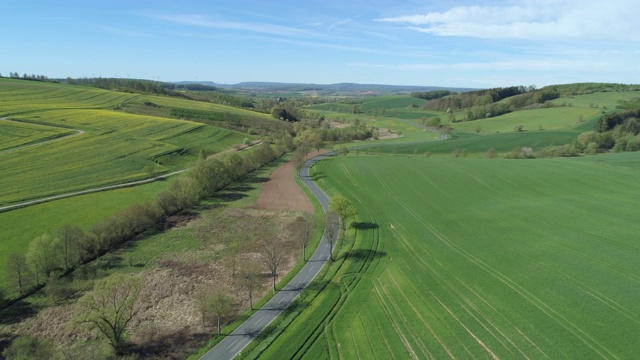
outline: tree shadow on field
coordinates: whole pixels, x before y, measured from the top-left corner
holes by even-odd
[[[218,201],[223,202],[231,202],[239,200],[244,198],[248,196],[247,194],[236,192],[218,192],[212,196],[212,198]]]
[[[31,317],[36,315],[38,310],[34,305],[27,302],[23,300],[18,300],[7,308],[3,309],[0,313],[0,324],[7,325],[19,323]]]
[[[260,176],[252,176],[243,180],[242,183],[249,184],[254,184],[265,183],[269,181],[269,179],[268,177]]]
[[[366,222],[353,222],[349,225],[353,228],[358,229],[356,230],[361,230],[378,229],[379,227],[380,226],[376,223]]]
[[[386,254],[388,253],[370,249],[357,249],[349,252],[346,256],[351,259],[355,261],[363,261],[372,260],[376,258],[380,258],[388,255]]]

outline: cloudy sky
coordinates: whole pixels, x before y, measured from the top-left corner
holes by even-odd
[[[42,74],[51,77],[124,77],[154,79],[163,81],[204,80],[225,83],[248,81],[303,82],[324,84],[343,82],[464,87],[489,87],[519,85],[544,85],[577,82],[640,83],[640,7],[636,0],[540,0],[536,1],[352,0],[270,0],[169,1],[115,0],[0,0],[0,38],[3,50],[0,60],[0,74],[12,72]]]

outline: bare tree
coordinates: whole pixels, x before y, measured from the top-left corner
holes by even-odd
[[[124,349],[125,341],[125,333],[129,324],[139,311],[142,303],[142,295],[143,283],[139,277],[117,273],[107,278],[96,281],[93,291],[86,293],[78,302],[79,310],[75,322],[87,324],[92,329],[97,329],[102,335],[106,337],[116,352],[120,353]]]
[[[340,219],[339,215],[336,212],[330,211],[325,214],[325,234],[330,246],[330,258],[333,262],[333,248],[336,241],[337,241],[340,229],[339,227]]]
[[[22,294],[26,291],[27,287],[28,272],[28,268],[25,255],[17,253],[12,253],[9,257],[7,264],[7,273],[10,279],[15,282],[16,285],[20,294]]]
[[[282,264],[286,259],[285,245],[283,241],[278,238],[274,236],[268,236],[261,241],[261,245],[262,251],[266,266],[272,277],[273,289],[276,292],[276,281],[277,273]]]
[[[298,239],[302,247],[303,260],[306,261],[306,248],[308,245],[312,236],[315,222],[313,217],[307,214],[297,217],[294,222],[290,223],[288,226],[288,228],[291,233],[292,237]]]
[[[260,279],[261,273],[258,266],[254,261],[248,261],[243,263],[242,269],[240,271],[240,281],[243,287],[247,290],[249,298],[250,307],[253,311],[253,292],[260,287]]]

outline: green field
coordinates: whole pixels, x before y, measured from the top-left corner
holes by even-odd
[[[338,273],[327,278],[328,286],[261,356],[268,358],[457,358],[634,358],[637,354],[635,335],[640,329],[640,267],[640,243],[636,242],[640,227],[635,209],[640,198],[640,157],[618,154],[608,156],[605,162],[584,159],[516,160],[351,157],[327,160],[316,165],[314,174],[325,186],[356,201],[359,211],[357,237],[352,250],[343,249],[341,257],[348,256]]]

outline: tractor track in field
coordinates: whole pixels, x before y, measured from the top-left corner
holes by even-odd
[[[43,141],[25,145],[3,150],[0,151],[0,154],[2,154],[20,150],[45,144],[65,139],[69,139],[71,137],[79,136],[85,134],[85,131],[78,129],[71,129],[60,127],[53,126],[49,125],[26,123],[28,124],[45,127],[50,127],[50,128],[70,130],[76,132],[75,134],[71,134]],[[27,122],[23,122],[9,119],[8,117],[1,117],[0,121],[12,122],[17,123],[25,123]]]

